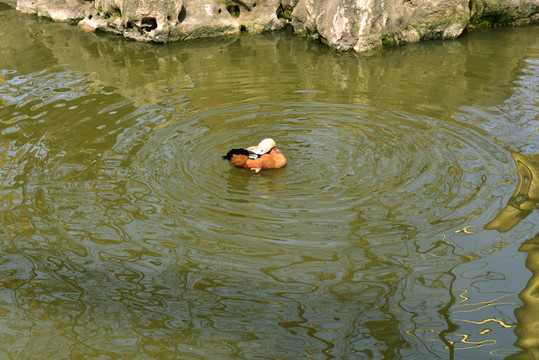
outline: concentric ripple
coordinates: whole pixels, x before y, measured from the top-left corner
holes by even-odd
[[[501,201],[491,195],[492,187],[504,182],[509,177],[511,161],[506,151],[476,128],[454,121],[445,121],[371,108],[319,103],[268,104],[216,109],[182,116],[156,132],[138,153],[139,167],[151,185],[182,224],[199,236],[209,239],[227,239],[233,241],[241,238],[323,246],[365,236],[393,239],[392,234],[400,238],[413,233],[424,235],[439,234],[452,227],[459,226],[484,213],[491,201]],[[254,174],[232,166],[220,158],[229,148],[249,146],[268,136],[272,136],[288,158],[287,168]]]

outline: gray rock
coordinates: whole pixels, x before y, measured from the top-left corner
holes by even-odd
[[[256,33],[281,29],[289,24],[298,35],[318,39],[336,49],[363,52],[378,48],[384,44],[401,44],[431,39],[455,39],[468,27],[507,25],[521,25],[539,22],[539,0],[311,0],[66,0],[17,0],[17,9],[22,12],[35,14],[59,21],[76,22],[85,31],[100,30],[119,34],[134,40],[164,42],[236,34],[242,31]]]
[[[392,44],[415,42],[421,39],[446,38],[457,38],[467,26],[470,13],[466,0],[439,1],[429,0],[407,0],[403,1],[389,0],[376,1],[372,0],[361,0],[356,2],[344,0],[330,0],[322,2],[313,0],[300,0],[293,13],[293,25],[296,32],[307,35],[317,34],[325,42],[338,49],[364,51],[380,46],[385,42]]]

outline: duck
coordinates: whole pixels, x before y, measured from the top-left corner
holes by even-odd
[[[243,168],[248,169],[258,174],[262,170],[283,168],[286,164],[287,160],[281,151],[276,146],[276,142],[270,138],[264,138],[258,145],[245,148],[235,149],[230,150],[226,155],[222,156],[223,159],[229,160],[231,164],[239,168]]]

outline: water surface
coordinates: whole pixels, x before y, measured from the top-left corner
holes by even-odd
[[[455,41],[429,42],[384,50],[372,56],[335,52],[320,44],[281,33],[161,45],[138,43],[106,35],[81,33],[74,27],[20,15],[0,2],[0,195],[0,317],[1,359],[443,359],[528,358],[537,353],[535,328],[539,313],[535,300],[539,189],[539,43],[537,27],[472,32]],[[287,168],[255,174],[235,168],[219,157],[232,147],[249,146],[271,135],[288,158]]]

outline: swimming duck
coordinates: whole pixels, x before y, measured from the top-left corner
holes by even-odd
[[[257,173],[261,171],[261,170],[283,168],[286,164],[286,158],[278,148],[276,148],[276,144],[274,140],[270,138],[266,138],[260,142],[257,146],[253,146],[243,149],[232,149],[222,158],[228,160],[236,167],[248,169]]]

